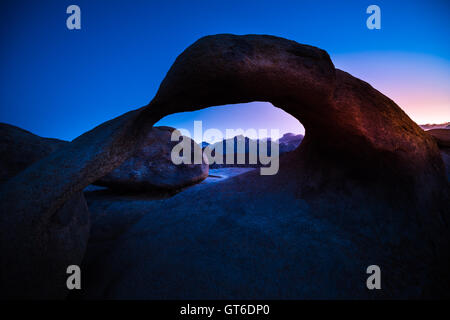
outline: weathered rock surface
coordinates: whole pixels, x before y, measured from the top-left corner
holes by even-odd
[[[429,134],[435,139],[437,143],[440,148],[450,148],[450,129],[433,129],[426,131]]]
[[[256,101],[268,101],[299,119],[307,131],[301,146],[284,157],[277,176],[261,176],[255,171],[214,184],[205,191],[195,187],[166,200],[138,204],[138,209],[148,213],[120,236],[97,247],[103,256],[85,260],[88,283],[83,295],[87,297],[132,298],[281,298],[335,297],[346,298],[384,298],[441,297],[449,293],[449,188],[437,143],[407,116],[394,102],[364,82],[335,68],[325,51],[277,37],[252,35],[247,36],[217,35],[202,38],[185,50],[175,61],[150,104],[101,125],[21,172],[1,187],[0,202],[7,213],[0,216],[1,275],[11,279],[2,289],[7,295],[12,286],[20,287],[22,274],[29,272],[35,286],[30,286],[30,296],[38,296],[41,288],[52,289],[49,285],[62,280],[51,274],[39,278],[52,260],[47,241],[35,243],[30,241],[57,210],[76,193],[113,170],[144,144],[147,133],[155,122],[171,113],[195,110],[211,106]],[[367,265],[380,264],[383,274],[383,290],[368,291],[365,286]],[[17,264],[34,266],[16,271]]]
[[[106,176],[95,182],[94,184],[120,190],[131,191],[152,191],[156,189],[163,189],[176,190],[199,182],[205,179],[208,175],[208,163],[206,158],[203,158],[202,164],[194,164],[195,152],[199,153],[200,160],[202,157],[202,150],[194,141],[187,137],[182,137],[191,143],[191,164],[184,163],[176,165],[171,161],[171,152],[175,146],[180,142],[171,140],[171,134],[176,129],[168,127],[154,127],[147,135],[146,143],[140,148],[127,160],[121,165]]]
[[[66,268],[71,264],[80,265],[84,256],[90,229],[88,208],[82,192],[77,191],[46,220],[36,223],[30,234],[22,232],[18,235],[21,240],[21,247],[17,248],[14,244],[4,243],[2,247],[2,257],[7,260],[9,273],[3,274],[1,280],[2,288],[7,288],[8,292],[2,291],[1,296],[11,298],[47,298],[64,297],[64,292],[67,292],[66,284],[62,280],[67,277]],[[0,128],[0,151],[2,155],[0,162],[0,180],[2,184],[35,163],[69,143],[58,139],[42,138],[29,132],[14,126],[1,123]],[[17,221],[12,212],[6,211],[2,206],[2,234],[7,234],[10,230],[19,230],[30,222],[21,219],[32,219],[25,210],[19,220],[22,226],[16,226]],[[21,252],[23,246],[31,246],[40,247],[35,256],[23,257]],[[20,274],[20,279],[14,277],[14,274]],[[52,281],[55,277],[61,280],[57,282]],[[55,297],[54,292],[58,292],[62,294]],[[43,259],[48,255],[48,260],[43,263]],[[25,200],[27,195],[23,194]],[[39,184],[39,180],[34,182]],[[43,282],[47,279],[48,283]],[[20,199],[16,201],[25,201]]]
[[[442,158],[444,162],[446,168],[447,176],[448,181],[450,181],[450,128],[446,129],[436,129],[428,130],[427,133],[433,136],[433,137],[437,143],[441,151]]]
[[[56,139],[48,138],[43,138],[15,126],[3,123],[0,123],[0,152],[2,156],[0,159],[0,183],[2,183],[16,175],[18,173],[26,168],[33,163],[45,157],[56,150],[60,147],[68,143],[68,142]]]
[[[447,175],[447,179],[450,183],[450,148],[446,148],[442,150],[441,153],[446,169]]]

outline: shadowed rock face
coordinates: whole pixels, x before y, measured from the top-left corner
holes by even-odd
[[[447,176],[447,180],[450,181],[450,128],[446,129],[434,129],[426,131],[429,134],[434,138],[439,147],[441,151],[442,158],[444,162],[446,168]]]
[[[359,276],[370,261],[379,261],[390,289],[374,297],[414,297],[439,295],[446,291],[449,255],[448,202],[448,187],[439,150],[434,140],[414,123],[395,103],[364,82],[334,67],[327,53],[322,50],[277,37],[252,35],[247,36],[217,35],[202,38],[185,50],[175,61],[149,105],[112,120],[84,134],[63,148],[28,168],[2,186],[0,200],[7,213],[0,217],[1,239],[1,274],[17,281],[7,283],[2,290],[7,296],[11,286],[20,288],[23,272],[30,272],[30,296],[38,296],[39,289],[66,280],[50,273],[44,281],[39,271],[23,269],[14,270],[16,263],[32,265],[43,271],[54,259],[41,243],[32,242],[29,234],[40,236],[35,230],[50,219],[74,194],[114,169],[145,143],[146,134],[155,122],[171,113],[195,110],[211,106],[256,101],[268,101],[299,119],[307,131],[300,148],[283,158],[278,175],[261,177],[253,173],[245,174],[246,180],[230,178],[224,186],[215,185],[218,197],[214,204],[219,220],[228,226],[222,242],[242,232],[235,214],[229,220],[220,213],[231,203],[268,200],[246,214],[261,214],[257,221],[267,221],[275,211],[291,237],[296,235],[294,219],[300,219],[298,201],[304,202],[314,218],[334,226],[320,237],[333,240],[324,245],[323,255],[333,254],[332,260],[309,261],[307,265],[318,272],[312,273],[301,269],[302,278],[341,284],[338,297],[359,297],[368,295]],[[149,252],[135,252],[141,244],[124,239],[109,256],[110,261],[123,261],[133,255],[133,271],[126,272],[115,264],[102,265],[104,274],[114,277],[119,271],[123,280],[108,292],[110,297],[123,297],[125,290],[152,283],[152,273],[145,268],[154,259],[160,261],[162,270],[168,264]],[[258,297],[261,290],[280,289],[275,282],[262,289],[257,287],[268,275],[259,273],[261,261],[243,267],[238,256],[228,267],[239,270],[239,288],[233,287],[234,279],[223,278],[231,296]],[[196,282],[196,297],[217,296],[213,281],[207,282],[222,266],[210,265],[211,277],[202,277],[197,264],[204,260],[191,260],[186,263]],[[189,194],[180,209],[168,200],[166,216],[194,213],[197,208],[208,208],[209,201],[200,194]],[[176,288],[188,293],[188,283],[174,277],[172,273],[159,279],[163,286],[152,291],[156,296],[179,297],[184,295],[163,288]],[[351,277],[348,283],[362,284],[359,290],[341,283],[342,274]],[[288,297],[308,297],[308,293],[293,290],[282,295]],[[153,234],[146,224],[137,226],[137,234]],[[204,242],[198,242],[193,250],[200,259]],[[299,286],[296,278],[286,278],[286,285]],[[263,195],[283,195],[283,199],[269,199]],[[95,286],[89,294],[96,296],[101,288]],[[54,297],[63,296],[65,292],[54,290]],[[289,261],[292,252],[278,258]],[[326,283],[322,282],[322,295],[326,295]],[[103,278],[104,283],[110,283],[112,278]],[[317,291],[309,296],[321,297]],[[315,284],[306,287],[313,292]],[[181,243],[173,242],[173,249]],[[279,207],[283,203],[293,204]]]
[[[16,175],[18,173],[26,168],[33,163],[45,157],[67,143],[66,141],[48,138],[42,138],[27,131],[11,125],[3,123],[0,123],[0,153],[2,156],[0,159],[0,183],[2,183]]]
[[[84,211],[76,208],[70,201],[89,184],[107,174],[129,157],[140,140],[134,130],[130,128],[135,111],[101,125],[94,130],[83,135],[30,166],[0,186],[0,202],[2,206],[2,213],[0,217],[0,250],[2,257],[0,264],[0,276],[1,296],[5,298],[23,297],[28,298],[64,298],[68,292],[65,285],[67,276],[65,272],[68,265],[81,263],[83,250],[88,238],[88,233],[80,232],[69,223],[66,228],[59,227],[54,218],[68,206],[74,209],[72,221],[83,221]]]
[[[180,142],[171,140],[172,132],[176,129],[168,127],[155,127],[147,134],[147,142],[139,149],[127,160],[121,165],[109,174],[94,183],[94,184],[120,190],[129,191],[152,191],[159,189],[177,190],[183,187],[197,183],[205,179],[208,175],[208,165],[206,157],[203,159],[202,164],[183,164],[175,165],[171,159],[171,150]],[[194,160],[194,153],[197,152],[201,154],[202,150],[194,141],[187,137],[182,137],[191,143],[191,159]]]
[[[425,131],[435,139],[437,143],[440,148],[450,148],[450,130],[448,129],[433,129],[431,130]]]
[[[88,208],[83,193],[79,191],[72,194],[69,199],[46,220],[33,224],[33,230],[29,234],[21,233],[22,245],[32,244],[35,248],[35,256],[23,257],[21,251],[23,247],[18,247],[14,244],[4,243],[3,247],[11,245],[8,251],[2,253],[3,258],[12,272],[2,275],[2,286],[8,287],[8,292],[2,292],[2,296],[13,298],[38,298],[42,299],[55,297],[54,292],[66,292],[66,286],[64,282],[52,282],[52,287],[43,280],[49,275],[61,279],[67,276],[66,267],[72,264],[80,264],[84,255],[90,228]],[[29,132],[14,126],[6,124],[0,124],[0,151],[2,155],[0,162],[0,181],[4,183],[21,172],[34,163],[42,159],[69,143],[58,139],[42,138]],[[13,212],[4,211],[2,206],[2,228],[18,223]],[[20,274],[19,286],[15,274]],[[37,274],[41,277],[37,282],[34,278]],[[2,229],[2,233],[8,233],[8,229]],[[21,221],[24,228],[28,223]],[[27,217],[26,211],[22,218],[33,218]],[[39,184],[39,180],[30,182]],[[27,195],[23,193],[23,198],[26,199]],[[15,255],[11,250],[16,250]],[[46,256],[47,251],[50,255]],[[16,201],[25,201],[20,199]]]
[[[63,279],[68,276],[65,271],[70,264],[80,265],[85,252],[90,228],[88,207],[81,191],[76,193],[59,208],[49,219],[33,225],[34,231],[29,235],[20,234],[24,242],[40,241],[38,253],[49,252],[48,260],[44,263],[45,268],[36,268],[35,272],[29,272],[30,264],[20,265],[24,261],[19,262],[13,259],[9,261],[15,272],[22,274],[22,286],[15,285],[17,279],[13,277],[2,279],[2,285],[9,285],[10,289],[7,293],[8,297],[54,298],[54,292],[61,292],[62,297],[67,290],[65,282],[61,281],[40,287],[29,288],[28,285],[36,286],[35,276]],[[208,165],[186,165],[174,166],[170,160],[171,132],[175,129],[167,127],[152,128],[148,133],[146,145],[136,151],[134,155],[104,179],[104,184],[117,188],[125,188],[129,191],[144,191],[151,187],[174,189],[197,182],[208,175]],[[0,161],[0,181],[4,183],[34,163],[44,158],[70,142],[60,140],[40,137],[17,127],[6,124],[0,124],[0,150],[3,155]],[[144,175],[141,180],[126,179],[137,169],[143,174],[147,171],[143,166],[143,161],[155,161],[154,165],[150,165],[151,174]],[[26,259],[39,263],[40,257],[35,255]],[[40,181],[28,181],[27,184],[36,183],[40,185]],[[5,214],[4,219],[15,219]]]

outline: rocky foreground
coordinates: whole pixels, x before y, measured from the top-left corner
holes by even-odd
[[[66,298],[69,293],[65,286],[67,265],[83,265],[83,290],[71,294],[72,298],[429,298],[448,296],[450,257],[449,206],[449,186],[442,157],[436,140],[411,120],[394,102],[364,82],[334,67],[327,53],[320,49],[273,36],[235,36],[229,34],[204,37],[185,50],[175,61],[150,104],[102,124],[22,170],[1,185],[0,248],[1,293],[3,297]],[[176,194],[129,197],[83,191],[88,186],[111,173],[144,146],[154,123],[168,114],[199,109],[211,106],[246,102],[268,101],[299,119],[306,129],[306,135],[298,148],[282,157],[278,174],[264,177],[254,170],[214,183],[201,183]],[[366,267],[374,264],[380,266],[382,273],[382,290],[366,290]]]

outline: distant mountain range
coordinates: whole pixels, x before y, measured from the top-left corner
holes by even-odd
[[[422,129],[426,130],[435,129],[450,129],[450,122],[444,122],[446,123],[438,124],[427,124],[419,125]]]
[[[304,136],[300,134],[286,133],[280,139],[273,141],[270,139],[251,139],[242,135],[236,136],[232,138],[222,140],[222,142],[218,142],[211,144],[203,141],[201,145],[203,149],[209,148],[213,150],[211,154],[216,157],[223,156],[223,164],[210,164],[210,168],[237,167],[259,167],[262,165],[259,161],[259,157],[258,156],[260,147],[267,148],[268,152],[268,155],[271,155],[271,151],[275,144],[278,145],[280,155],[294,150],[301,142]],[[226,164],[227,146],[229,150],[231,145],[234,154],[234,159],[233,164]],[[257,164],[250,164],[250,156],[253,155],[258,159]],[[237,160],[244,157],[245,160],[243,164],[237,164]]]
[[[295,150],[300,144],[304,137],[302,134],[287,133],[277,140],[273,141],[269,138],[258,140],[260,139],[251,139],[242,135],[236,136],[233,138],[222,140],[222,150],[220,151],[220,142],[210,144],[206,142],[202,142],[201,145],[203,150],[208,147],[215,150],[211,152],[214,157],[216,152],[221,152],[223,159],[223,164],[210,164],[210,168],[237,167],[260,167],[259,158],[257,164],[250,164],[249,158],[251,154],[257,156],[259,152],[259,149],[262,144],[269,143],[267,146],[269,156],[271,154],[271,150],[275,143],[278,145],[280,155]],[[450,129],[450,122],[446,122],[439,124],[424,124],[419,126],[425,130],[438,129]],[[235,156],[234,160],[234,164],[226,164],[227,144],[232,144]],[[237,160],[243,152],[245,155],[245,164],[237,164]],[[243,150],[238,150],[239,143],[244,146]],[[250,148],[250,144],[254,144],[257,148]]]

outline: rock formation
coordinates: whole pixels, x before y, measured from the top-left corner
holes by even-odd
[[[435,129],[429,130],[426,132],[432,136],[433,136],[441,151],[441,154],[446,168],[447,176],[447,180],[450,181],[450,128],[448,129]]]
[[[51,281],[55,278],[62,280],[67,276],[66,270],[69,265],[80,264],[84,256],[90,229],[88,208],[82,192],[78,191],[70,195],[67,200],[49,216],[37,222],[32,222],[32,228],[26,228],[30,223],[29,219],[33,219],[27,208],[21,212],[12,212],[7,210],[6,203],[2,202],[1,233],[7,235],[13,230],[21,233],[15,235],[20,241],[13,243],[2,243],[2,272],[1,281],[2,291],[1,296],[11,298],[55,298],[55,292],[62,298],[67,289],[64,281]],[[0,162],[0,181],[8,186],[6,182],[30,166],[69,143],[58,139],[42,138],[29,132],[14,126],[1,123],[0,128],[0,151],[2,155]],[[27,193],[21,195],[16,193],[15,201],[27,201]],[[40,186],[40,180],[27,181],[28,185]],[[26,250],[30,246],[34,247],[32,251]],[[33,255],[26,256],[22,250]],[[8,273],[3,273],[5,266]],[[28,189],[24,186],[24,193]],[[34,180],[32,175],[28,178]],[[33,204],[39,206],[39,202]]]
[[[65,240],[44,237],[43,231],[57,211],[86,186],[112,171],[142,146],[152,125],[168,114],[196,110],[210,106],[259,101],[267,101],[296,117],[305,126],[306,134],[301,146],[282,160],[279,173],[274,176],[261,176],[253,172],[227,180],[226,184],[215,184],[208,192],[218,197],[212,201],[193,191],[162,202],[164,216],[156,212],[129,231],[133,237],[121,237],[103,259],[89,269],[102,271],[87,277],[93,281],[86,296],[124,297],[128,289],[129,297],[189,297],[233,297],[285,297],[433,297],[448,293],[449,241],[448,183],[445,177],[444,165],[436,142],[407,116],[394,102],[364,82],[334,67],[327,53],[320,49],[277,37],[256,35],[238,36],[227,34],[203,37],[189,47],[176,59],[149,105],[107,122],[81,136],[51,155],[27,168],[3,185],[0,191],[0,202],[5,213],[0,216],[1,283],[4,296],[27,288],[29,296],[39,296],[42,288],[51,291],[54,284],[66,280],[47,271],[56,258],[46,249]],[[382,267],[385,287],[376,293],[365,289],[365,267],[375,263]],[[172,226],[171,237],[154,238],[153,225]],[[189,260],[176,260],[180,245],[191,254]],[[205,224],[191,226],[192,237],[182,226],[196,222],[195,217]],[[127,260],[133,267],[125,270],[116,263]],[[233,277],[224,272],[226,266],[235,271]],[[54,289],[53,297],[63,297],[63,292]],[[217,246],[209,247],[211,239],[201,234],[213,237]],[[165,270],[155,283],[153,276]],[[229,260],[220,255],[231,251]],[[183,224],[168,221],[172,216]],[[159,255],[163,243],[166,255]],[[308,222],[301,213],[308,212]],[[224,264],[214,264],[214,257]],[[211,230],[207,235],[198,230]],[[308,258],[313,251],[315,259]]]
[[[191,145],[191,164],[183,164],[175,165],[171,159],[171,152],[175,145],[179,143],[178,141],[171,141],[171,135],[174,128],[166,127],[154,127],[147,135],[146,143],[139,148],[130,158],[109,174],[94,183],[94,184],[124,191],[152,191],[156,189],[161,189],[176,190],[199,182],[205,179],[208,175],[208,163],[206,158],[203,158],[202,164],[194,164],[194,153],[198,152],[202,158],[202,150],[194,141],[187,137],[182,138],[187,139]]]
[[[2,183],[16,175],[18,173],[26,168],[33,163],[45,157],[68,142],[50,138],[42,138],[27,131],[11,125],[3,123],[0,123],[0,152],[2,156],[0,160],[0,183]]]
[[[437,143],[440,148],[450,148],[450,130],[448,129],[432,129],[427,131],[427,133],[431,135],[435,139]]]

